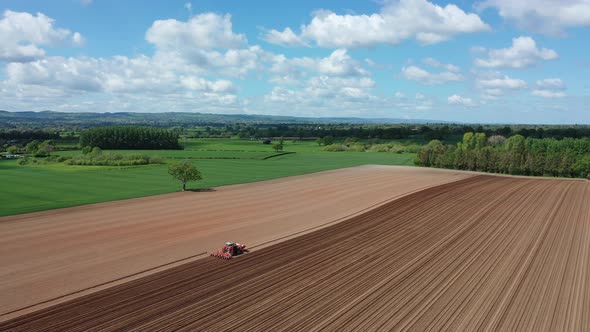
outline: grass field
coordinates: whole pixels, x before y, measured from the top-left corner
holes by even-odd
[[[0,203],[0,216],[10,215],[78,205],[173,192],[180,190],[180,183],[172,179],[167,173],[167,165],[156,165],[125,167],[91,166],[68,166],[61,164],[55,164],[36,166],[18,166],[15,161],[0,161]],[[313,142],[285,142],[285,150],[297,153],[279,156],[264,160],[262,158],[274,155],[275,151],[269,146],[256,141],[220,139],[201,139],[184,142],[186,150],[146,151],[116,151],[123,153],[146,153],[159,155],[167,158],[191,160],[203,174],[203,181],[189,183],[188,188],[196,189],[256,181],[366,164],[399,165],[413,165],[414,154],[371,153],[361,152],[324,152]],[[75,151],[63,151],[55,154],[69,155],[80,153]]]

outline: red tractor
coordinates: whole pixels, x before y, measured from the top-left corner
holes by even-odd
[[[241,244],[232,242],[226,242],[225,246],[219,251],[215,251],[210,253],[210,256],[217,257],[225,259],[231,259],[232,257],[240,255],[248,251],[244,248],[246,248],[246,245]]]

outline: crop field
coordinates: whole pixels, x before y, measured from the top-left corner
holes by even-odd
[[[298,235],[273,244],[262,246],[243,256],[227,261],[208,257],[195,260],[88,294],[58,301],[40,310],[31,310],[1,323],[0,330],[26,331],[35,330],[107,331],[114,330],[214,330],[397,330],[468,331],[476,330],[589,331],[590,327],[590,213],[587,202],[590,197],[590,184],[586,181],[500,177],[457,172],[374,166],[308,175],[293,179],[284,179],[247,185],[268,186],[262,198],[252,197],[234,212],[230,206],[218,218],[227,222],[216,232],[211,232],[206,221],[195,220],[193,226],[201,225],[201,234],[210,236],[246,234],[246,241],[254,240],[258,231]],[[62,221],[64,229],[75,229],[73,221],[65,222],[70,214],[90,213],[95,206],[51,216],[43,213],[4,218],[4,231],[21,240],[5,240],[1,248],[22,246],[49,230],[41,221],[53,218]],[[231,214],[239,219],[244,211],[250,211],[249,218],[263,213],[253,202],[288,192],[288,188],[300,188],[290,198],[295,206],[278,206],[269,215],[276,219],[231,226]],[[287,226],[309,221],[313,215],[326,219],[338,209],[334,204],[349,209],[347,218],[303,234]],[[83,244],[78,237],[41,241],[41,246],[62,242],[54,249],[73,253],[75,246],[83,247],[91,239],[109,237],[107,229],[97,230],[94,225]],[[132,220],[128,226],[107,223],[103,226],[124,231],[137,222]],[[177,224],[171,214],[169,221],[187,233],[189,224]],[[113,215],[118,215],[126,204],[111,207]],[[307,205],[317,201],[318,195],[324,195],[323,205]],[[376,194],[372,193],[361,184],[375,185]],[[353,208],[351,202],[364,197],[363,203]],[[8,285],[7,278],[19,278],[6,274],[1,284]],[[137,247],[139,238],[127,239]],[[56,258],[64,264],[71,256]],[[172,235],[158,234],[170,241]],[[103,248],[103,255],[114,248]]]
[[[125,167],[93,166],[68,166],[61,164],[54,164],[34,166],[18,166],[15,161],[0,160],[0,182],[2,186],[0,190],[0,216],[10,215],[101,202],[175,192],[180,189],[180,185],[168,175],[166,165],[156,165]],[[159,155],[169,160],[191,160],[204,176],[202,181],[189,183],[188,188],[199,189],[239,183],[245,183],[335,169],[369,164],[390,165],[413,165],[415,154],[374,153],[352,152],[325,152],[313,142],[285,142],[285,151],[295,153],[273,157],[277,153],[268,145],[264,145],[259,141],[220,139],[201,139],[185,141],[186,150],[141,151],[117,151],[117,153],[142,153]],[[58,155],[79,155],[79,151],[56,151]]]

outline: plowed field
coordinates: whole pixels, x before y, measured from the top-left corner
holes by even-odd
[[[244,243],[251,247],[282,239],[346,218],[355,213],[411,192],[468,177],[473,175],[459,172],[409,167],[364,166],[240,185],[220,187],[207,192],[186,192],[41,212],[0,218],[0,321],[70,298],[166,268],[172,264],[194,260],[208,251],[218,249],[228,240]]]
[[[128,330],[147,331],[155,330],[218,331],[232,329],[266,331],[289,330],[431,330],[470,331],[475,330],[590,331],[590,185],[583,181],[544,180],[478,176],[413,193],[336,224],[253,252],[230,261],[208,258],[195,261],[14,319],[0,325],[0,330],[28,331],[49,330],[90,331]]]

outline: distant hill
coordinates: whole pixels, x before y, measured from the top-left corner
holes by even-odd
[[[322,118],[264,115],[224,114],[190,113],[171,112],[161,113],[136,113],[128,112],[106,113],[68,113],[49,111],[34,112],[30,111],[14,112],[0,111],[0,128],[10,128],[16,126],[37,126],[42,127],[53,126],[57,127],[62,126],[92,127],[114,125],[145,125],[163,127],[197,125],[209,125],[213,126],[239,123],[246,124],[303,124],[308,123],[319,124],[323,123],[330,124],[342,123],[353,124],[410,124],[443,123],[448,122],[437,120],[414,119],[380,118],[330,117]]]

